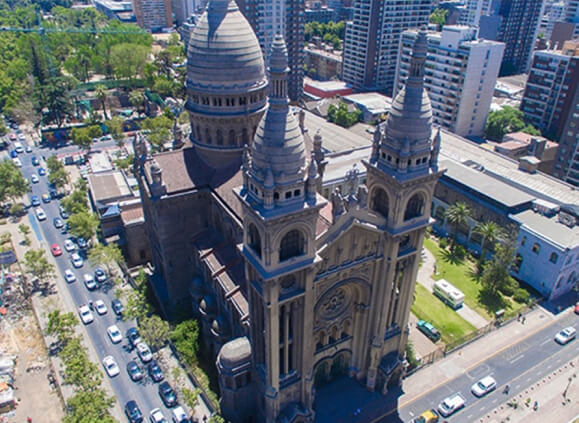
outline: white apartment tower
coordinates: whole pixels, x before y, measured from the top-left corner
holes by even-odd
[[[477,28],[456,25],[443,27],[442,32],[428,32],[428,51],[425,74],[425,85],[432,103],[433,121],[461,136],[479,136],[483,134],[492,99],[494,89],[505,47],[504,43],[479,39]],[[402,33],[394,96],[400,90],[408,76],[412,49],[417,36],[417,31],[409,30]]]
[[[431,12],[433,0],[354,0],[354,15],[353,20],[347,23],[343,56],[343,79],[359,90],[377,90],[391,95],[395,78],[399,42],[402,32],[408,29],[419,28],[428,24],[429,16]]]
[[[483,0],[469,0],[465,2],[465,10],[461,15],[458,22],[460,25],[471,26],[478,26],[479,24],[481,15],[483,11]]]

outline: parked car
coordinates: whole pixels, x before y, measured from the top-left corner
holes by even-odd
[[[31,164],[34,166],[39,166],[40,164],[40,163],[37,157],[33,156],[31,159]]]
[[[111,306],[114,312],[117,316],[122,316],[122,315],[124,311],[124,307],[122,303],[119,299],[113,299],[111,302]]]
[[[139,366],[136,361],[132,360],[127,363],[127,372],[132,380],[135,381],[143,380],[144,374],[142,370]]]
[[[25,150],[26,153],[30,153],[32,152],[32,148],[28,145],[26,145]]]
[[[64,273],[65,276],[65,280],[69,283],[76,281],[76,277],[74,273],[70,269],[66,269]]]
[[[413,422],[411,423],[437,423],[439,420],[439,415],[435,409],[431,409],[424,412],[411,421]]]
[[[35,209],[35,211],[37,219],[40,221],[42,221],[46,220],[47,217],[43,209],[39,207]]]
[[[50,195],[45,193],[46,194],[42,194],[41,198],[43,203],[49,203],[51,202],[51,198]]]
[[[106,281],[107,279],[106,273],[100,268],[96,268],[94,274],[96,280],[101,283]]]
[[[122,339],[122,335],[117,325],[112,325],[107,328],[107,333],[113,344],[121,343]]]
[[[88,306],[89,305],[83,304],[78,309],[78,310],[81,320],[85,325],[90,323],[94,321],[94,317]]]
[[[143,343],[145,342],[141,342],[136,345],[137,354],[143,363],[146,363],[152,360],[153,358],[151,351],[147,344]]]
[[[37,175],[33,174],[30,179],[31,183],[34,184],[39,183],[39,177]]]
[[[58,229],[62,228],[64,226],[64,222],[58,217],[55,217],[53,220],[53,225]]]
[[[466,402],[465,398],[459,393],[456,393],[444,399],[438,406],[438,411],[442,416],[447,417],[454,413],[460,409],[465,406]]]
[[[51,246],[51,251],[53,256],[57,257],[62,255],[62,250],[58,244],[54,243]]]
[[[104,357],[102,361],[104,367],[109,377],[114,377],[121,373],[118,365],[116,361],[111,355]]]
[[[555,341],[563,346],[576,338],[576,331],[573,327],[569,326],[560,331],[555,337]]]
[[[85,285],[89,290],[93,290],[97,288],[97,284],[91,274],[85,273],[83,276],[83,278]]]
[[[471,392],[477,397],[481,397],[487,394],[496,388],[497,384],[494,378],[490,376],[486,376],[474,384],[471,388]]]
[[[76,246],[72,240],[70,239],[66,239],[64,242],[64,247],[67,252],[73,252],[76,250]]]
[[[38,172],[39,176],[45,176],[46,174],[46,170],[44,168],[40,167],[39,169],[38,167]]]
[[[134,347],[139,343],[141,342],[141,339],[139,335],[138,330],[134,327],[132,327],[127,330],[126,336],[129,340],[129,344]]]
[[[151,423],[168,423],[168,422],[159,408],[154,408],[156,409],[151,410],[149,418]]]
[[[31,197],[31,206],[36,207],[41,205],[40,200],[38,196],[34,195],[32,196]]]
[[[59,213],[62,219],[66,219],[65,220],[69,218],[69,214],[68,214],[63,206],[59,206]]]
[[[187,415],[185,411],[182,406],[176,406],[172,411],[172,422],[175,423],[192,423],[190,419]]]
[[[430,323],[423,320],[419,320],[417,323],[417,328],[423,333],[430,339],[434,342],[437,342],[440,338],[441,336],[438,330]]]
[[[166,407],[172,407],[177,405],[177,397],[175,392],[168,382],[164,381],[159,385],[158,390],[159,395]]]
[[[129,400],[125,405],[125,413],[127,417],[131,423],[142,423],[143,421],[143,414],[134,400]]]
[[[159,382],[163,380],[164,379],[164,375],[162,370],[158,364],[155,360],[152,360],[148,365],[148,371],[149,375],[154,382]]]
[[[12,160],[15,166],[19,168],[23,167],[22,166],[22,163],[20,159],[18,158],[13,158]]]
[[[63,227],[62,227],[60,232],[62,233],[60,234],[64,234],[63,235],[68,233],[69,227],[68,223],[65,223]]]
[[[87,248],[87,241],[82,237],[78,237],[76,240],[78,247],[83,250]]]
[[[100,299],[94,302],[95,309],[99,315],[103,315],[107,313],[108,311],[107,307],[105,303],[102,299]]]
[[[83,266],[84,262],[80,255],[76,253],[75,253],[71,255],[71,261],[73,265],[75,268],[79,268]]]

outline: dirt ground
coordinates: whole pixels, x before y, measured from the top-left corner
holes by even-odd
[[[28,417],[32,418],[32,422],[53,423],[61,422],[64,415],[61,401],[55,390],[51,388],[47,378],[49,362],[43,343],[42,335],[32,312],[28,311],[18,320],[4,319],[0,322],[0,353],[17,355],[17,365],[15,375],[15,385],[18,404],[14,411],[4,416],[5,420],[0,421],[10,423],[26,423]]]

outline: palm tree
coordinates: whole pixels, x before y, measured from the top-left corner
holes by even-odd
[[[129,101],[132,106],[136,108],[137,108],[137,112],[140,114],[141,113],[141,109],[143,102],[143,94],[138,91],[134,90],[130,92],[129,97]]]
[[[106,109],[107,88],[104,85],[100,84],[95,86],[95,94],[97,99],[101,102],[101,106],[103,111],[105,121],[106,120],[108,120]]]
[[[468,219],[471,215],[471,210],[466,204],[461,202],[457,202],[456,204],[451,206],[446,210],[445,214],[445,218],[451,228],[452,238],[452,244],[451,249],[455,249],[457,234],[459,227],[468,225]]]
[[[474,229],[474,232],[478,234],[482,237],[481,244],[481,255],[478,263],[484,262],[487,251],[494,245],[496,241],[503,239],[505,234],[503,228],[494,222],[483,222],[477,224]]]

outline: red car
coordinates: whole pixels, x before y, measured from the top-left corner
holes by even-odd
[[[51,251],[54,257],[62,255],[62,250],[58,244],[52,244],[51,247]]]
[[[579,316],[579,302],[577,302],[574,309],[575,314],[578,314]]]

